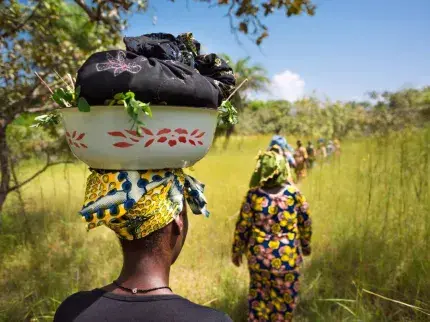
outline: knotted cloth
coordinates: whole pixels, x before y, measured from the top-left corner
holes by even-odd
[[[119,238],[130,240],[142,238],[166,226],[171,222],[183,211],[185,198],[193,213],[209,216],[209,212],[206,208],[207,203],[204,194],[204,185],[192,177],[184,173],[182,169],[168,169],[164,170],[117,171],[105,170],[93,170],[87,180],[84,205],[80,213],[88,224],[88,230],[104,225],[115,231]]]
[[[80,86],[80,96],[85,98],[90,105],[104,105],[106,100],[111,100],[114,94],[129,91],[134,92],[138,100],[156,105],[169,105],[217,109],[221,105],[223,100],[227,99],[235,88],[235,76],[232,69],[225,60],[215,54],[200,54],[200,43],[194,39],[192,33],[182,34],[176,37],[170,34],[160,33],[144,34],[139,37],[125,37],[124,40],[127,50],[113,50],[98,52],[91,55],[79,69],[77,75],[76,87]]]

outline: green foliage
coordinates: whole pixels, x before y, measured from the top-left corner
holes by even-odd
[[[272,15],[276,11],[284,12],[287,17],[299,15],[303,13],[313,16],[315,13],[316,7],[311,0],[290,0],[288,1],[282,0],[260,1],[238,0],[219,0],[218,4],[222,6],[228,6],[228,15],[230,19],[230,26],[233,31],[238,31],[250,37],[259,46],[265,38],[269,36],[268,27],[262,23],[261,18]],[[238,23],[234,23],[237,18]],[[200,0],[204,2],[208,0]]]
[[[115,94],[113,99],[107,102],[109,106],[118,105],[123,105],[127,113],[130,117],[133,123],[130,129],[136,128],[138,135],[142,134],[141,126],[146,125],[141,121],[139,119],[139,114],[143,113],[147,116],[152,117],[152,112],[149,103],[145,103],[135,99],[135,93],[129,91],[126,93],[119,93]]]
[[[90,105],[84,97],[80,97],[80,86],[74,88],[74,84],[72,81],[71,84],[66,84],[65,88],[62,87],[54,89],[52,92],[51,98],[54,102],[58,104],[60,108],[66,108],[77,107],[79,111],[84,112],[90,112]],[[31,127],[48,127],[58,125],[60,116],[55,109],[47,114],[41,115],[35,118],[36,123]],[[64,81],[60,76],[59,78]]]
[[[322,101],[313,96],[303,98],[293,103],[285,101],[248,101],[239,118],[240,122],[237,128],[238,134],[270,134],[279,128],[286,134],[304,137],[325,137],[330,138],[355,137],[377,133],[384,134],[392,130],[399,130],[409,126],[421,126],[430,120],[430,87],[425,87],[421,89],[410,89],[392,93],[384,92],[383,96],[376,93],[372,93],[373,104],[369,102],[342,102]]]
[[[84,97],[79,97],[77,104],[78,109],[82,112],[89,112],[90,110],[90,106]]]
[[[41,128],[53,126],[59,124],[60,119],[60,115],[55,111],[54,111],[47,114],[41,115],[34,118],[35,124],[31,125],[31,127],[43,127]]]
[[[225,55],[221,55],[223,59],[227,61],[232,68],[236,79],[236,84],[239,85],[243,83],[242,87],[238,90],[232,98],[232,102],[237,108],[240,112],[243,109],[246,98],[246,94],[250,91],[265,91],[270,81],[267,75],[266,69],[262,66],[258,64],[250,65],[250,57],[240,59],[235,62],[227,55],[223,54]]]
[[[80,93],[80,89],[79,85],[76,89],[71,86],[67,86],[66,88],[56,88],[50,98],[61,107],[59,108],[64,108],[77,106],[81,112],[90,112],[90,107],[88,103],[85,98],[79,97]]]
[[[219,114],[218,115],[218,121],[219,125],[234,125],[238,123],[238,113],[236,109],[229,100],[224,100],[218,110]]]
[[[236,83],[238,87],[236,91],[231,98],[228,99],[234,107],[239,113],[242,113],[246,100],[246,95],[248,91],[265,90],[267,84],[269,84],[269,80],[267,76],[267,72],[261,65],[249,65],[250,58],[240,59],[234,63],[228,55],[222,55],[222,58],[227,61],[232,68],[236,79]],[[219,122],[217,129],[217,137],[221,134],[225,134],[229,137],[235,130],[235,125],[238,121],[234,119],[231,120],[235,123],[225,122]]]
[[[126,112],[130,117],[132,124],[131,129],[136,128],[137,133],[141,136],[141,128],[139,127],[144,125],[144,123],[138,119],[141,112],[150,117],[152,117],[152,112],[149,104],[140,101],[135,99],[135,93],[130,91],[126,93],[118,93],[114,95],[113,99],[106,102],[109,106],[118,105],[123,105]],[[80,89],[79,87],[75,90],[71,90],[68,88],[59,88],[55,90],[51,97],[60,107],[65,108],[77,107],[80,112],[90,112],[91,108],[85,98],[79,97]],[[35,119],[36,123],[32,127],[49,127],[59,123],[60,116],[56,110],[44,115],[38,116]]]

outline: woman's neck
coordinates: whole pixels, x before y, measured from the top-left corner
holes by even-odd
[[[277,194],[283,190],[285,189],[285,185],[281,185],[283,186],[267,187],[262,187],[262,191],[263,189],[266,193],[271,194]]]
[[[120,274],[116,282],[125,288],[132,289],[136,288],[140,290],[146,290],[161,287],[169,286],[170,266],[170,262],[161,256],[152,254],[146,254],[142,256],[137,256],[134,254],[124,254],[123,266]],[[119,294],[130,294],[129,292],[122,290],[111,284],[107,290]],[[147,293],[147,295],[166,294],[173,294],[170,290],[166,288]]]

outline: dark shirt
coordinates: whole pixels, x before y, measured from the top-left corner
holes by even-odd
[[[233,321],[226,314],[210,308],[195,304],[186,299],[176,295],[125,296],[107,292],[101,289],[96,289],[89,291],[76,293],[67,298],[58,308],[54,318],[54,322],[74,321],[79,322],[112,321],[143,321],[147,322],[154,321],[163,321],[186,322],[192,321],[211,322],[229,322]]]

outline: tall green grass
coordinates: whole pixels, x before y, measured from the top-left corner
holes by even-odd
[[[411,130],[382,137],[343,142],[341,155],[317,166],[300,187],[310,203],[314,225],[313,255],[304,263],[301,300],[297,312],[296,321],[430,321],[430,160],[430,130],[418,131]],[[104,226],[86,233],[85,225],[76,214],[81,205],[87,169],[82,164],[54,167],[22,190],[23,207],[16,194],[10,197],[5,208],[0,236],[0,320],[9,321],[35,320],[40,321],[51,320],[58,304],[71,293],[100,286],[111,282],[119,273],[121,262],[120,250],[114,234]],[[208,305],[228,312],[236,322],[246,319],[246,303],[248,276],[246,266],[237,269],[230,262],[230,249],[236,216],[254,166],[256,153],[267,146],[268,137],[234,138],[226,152],[221,149],[222,141],[217,144],[206,158],[195,166],[191,174],[207,184],[206,194],[212,215],[209,219],[190,215],[190,231],[185,248],[172,272],[172,287],[175,292],[199,303]],[[19,172],[23,179],[32,169],[28,166]]]

